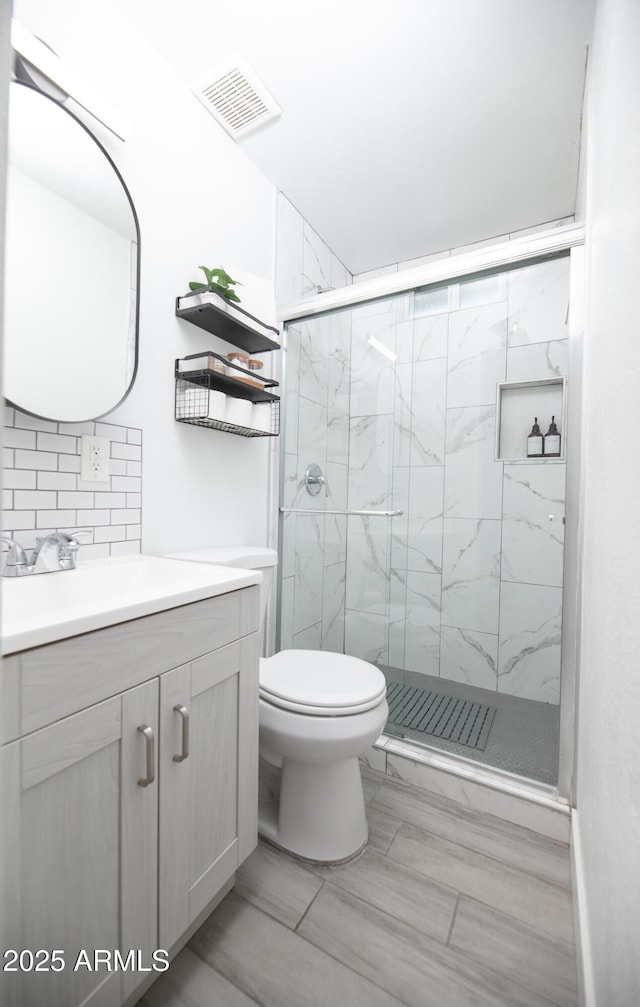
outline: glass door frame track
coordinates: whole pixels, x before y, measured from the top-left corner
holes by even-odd
[[[342,308],[355,307],[369,301],[427,286],[449,283],[487,271],[494,272],[536,259],[556,256],[584,246],[584,223],[573,223],[452,256],[320,294],[279,307],[276,315],[283,327],[289,322],[318,315]],[[574,759],[574,713],[576,706],[576,661],[562,663],[560,714],[560,749],[557,788],[532,780],[403,739],[399,740],[383,733],[376,745],[381,750],[408,758],[543,805],[568,810],[571,802]],[[280,441],[280,500],[282,500],[286,430],[284,424]],[[282,383],[285,403],[287,390],[285,329],[283,341]],[[566,635],[576,631],[576,626],[567,627],[565,620],[566,598],[563,605],[562,649],[564,654]],[[277,627],[281,618],[281,577],[278,577],[276,611]],[[565,530],[565,555],[568,535],[579,537],[579,529],[567,523]],[[580,452],[579,437],[574,438],[573,451]],[[283,515],[278,514],[281,525]]]

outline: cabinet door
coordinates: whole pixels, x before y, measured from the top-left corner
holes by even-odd
[[[258,682],[258,634],[254,634],[160,677],[160,816],[159,939],[161,948],[171,948],[185,930],[194,922],[257,843]]]
[[[102,967],[95,969],[95,950],[126,952],[139,947],[145,956],[157,946],[156,920],[157,900],[157,783],[145,786],[151,750],[139,727],[150,727],[157,739],[158,680],[89,708],[6,746],[2,751],[6,801],[4,823],[6,850],[5,905],[3,947],[27,952],[21,964],[30,968],[29,953],[59,951],[55,964],[38,954],[31,970],[2,973],[1,1003],[13,1007],[116,1007],[140,979],[139,974]],[[44,971],[34,971],[39,958]]]

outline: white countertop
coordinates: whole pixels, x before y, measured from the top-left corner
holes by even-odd
[[[80,562],[75,570],[1,579],[0,598],[3,654],[9,654],[116,624],[260,583],[263,579],[260,571],[209,565],[163,558],[140,555],[129,557]]]

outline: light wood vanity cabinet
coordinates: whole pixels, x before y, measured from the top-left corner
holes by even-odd
[[[12,697],[5,723],[3,756],[6,863],[3,950],[61,952],[58,961],[39,956],[49,970],[1,974],[0,1002],[8,1007],[115,1007],[137,999],[145,980],[160,973],[123,969],[90,971],[78,955],[85,950],[93,967],[94,950],[133,952],[137,963],[150,970],[154,950],[177,950],[227,888],[237,867],[257,843],[258,589],[253,587],[8,657],[3,672],[5,698]]]

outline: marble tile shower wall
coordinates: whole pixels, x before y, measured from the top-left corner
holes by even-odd
[[[308,295],[317,293],[319,288],[339,288],[352,284],[352,275],[315,231],[282,193],[278,191],[276,213],[276,301],[278,305],[293,303]]]
[[[33,548],[36,539],[56,530],[86,529],[89,533],[80,546],[79,560],[140,553],[141,534],[142,430],[96,421],[71,424],[54,422],[29,416],[12,407],[5,408],[3,495],[3,534],[14,537],[26,548]],[[86,482],[81,479],[81,434],[108,438],[111,444],[109,481],[102,483]]]
[[[281,645],[342,651],[384,664],[546,702],[559,702],[565,464],[560,461],[495,461],[496,383],[567,375],[568,257],[436,291],[408,293],[296,323],[287,330],[284,506],[300,508],[403,510],[399,518],[285,515],[283,531]],[[311,461],[320,464],[328,480],[328,496],[310,497],[304,485],[304,471]],[[372,336],[397,357],[393,362],[370,345]]]

